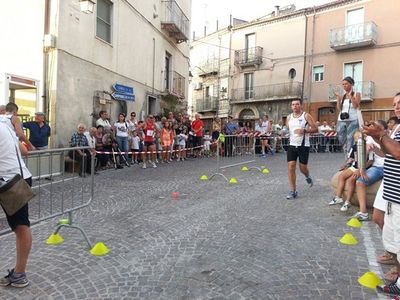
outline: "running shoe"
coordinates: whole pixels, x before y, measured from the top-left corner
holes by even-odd
[[[13,268],[12,270],[8,270],[8,275],[0,279],[0,286],[6,286],[10,285],[14,287],[21,288],[25,287],[30,284],[26,276],[25,272],[21,273],[15,273]]]
[[[297,191],[290,191],[286,197],[286,199],[295,199],[298,195]]]
[[[147,167],[145,162],[144,161],[142,168],[145,169],[147,168],[145,167]]]
[[[367,213],[358,212],[352,216],[354,217],[352,218],[356,218],[360,221],[368,221],[369,219],[369,214]]]
[[[396,282],[394,282],[387,285],[378,285],[376,288],[380,291],[387,294],[398,295],[400,295],[400,289],[397,285]]]
[[[335,196],[329,203],[330,207],[331,205],[342,204],[344,202],[342,198],[340,197]]]
[[[351,203],[347,201],[346,201],[343,206],[342,206],[340,210],[343,212],[347,211],[351,206]]]
[[[151,163],[153,168],[157,168],[157,167],[156,163],[152,162]]]
[[[311,187],[313,186],[313,181],[311,177],[306,177],[306,181],[310,188]]]

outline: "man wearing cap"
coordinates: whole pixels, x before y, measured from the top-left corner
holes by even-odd
[[[23,123],[23,127],[27,129],[29,129],[29,140],[32,144],[38,150],[43,150],[48,148],[48,139],[51,133],[51,130],[49,126],[45,121],[45,114],[42,112],[36,112],[35,115],[35,121],[25,122]]]

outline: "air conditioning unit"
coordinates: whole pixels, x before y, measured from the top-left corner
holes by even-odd
[[[194,89],[197,90],[201,90],[203,88],[203,84],[200,82],[199,82],[195,84]]]

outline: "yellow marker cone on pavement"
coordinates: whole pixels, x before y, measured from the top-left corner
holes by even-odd
[[[351,218],[347,223],[347,225],[351,227],[359,228],[363,225],[362,224],[357,218]]]
[[[102,256],[107,254],[108,252],[109,254],[109,250],[104,243],[100,242],[98,242],[90,251],[91,254],[95,256]]]
[[[350,233],[346,233],[339,241],[343,244],[350,245],[354,245],[358,244],[358,240]]]
[[[202,175],[200,178],[200,180],[204,181],[208,180],[208,177],[206,175]]]
[[[243,166],[241,170],[244,171],[248,171],[249,170],[247,166]]]
[[[269,169],[265,168],[263,168],[262,171],[263,174],[266,174],[270,172]]]
[[[238,182],[236,178],[231,178],[229,181],[230,184],[237,184]]]
[[[372,289],[375,289],[377,285],[381,285],[382,283],[382,282],[374,272],[367,272],[359,278],[358,281],[361,285]]]
[[[55,245],[60,244],[64,242],[64,240],[61,235],[57,233],[58,234],[51,234],[49,238],[46,240],[46,244],[49,245]]]

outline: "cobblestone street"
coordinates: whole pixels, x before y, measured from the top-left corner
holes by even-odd
[[[157,169],[142,169],[137,165],[119,170],[106,170],[96,177],[95,198],[91,205],[75,214],[75,221],[85,229],[92,240],[104,242],[111,251],[106,256],[98,257],[90,255],[81,233],[70,230],[60,230],[65,242],[56,246],[49,246],[44,243],[57,224],[55,219],[33,226],[33,247],[27,269],[30,286],[21,290],[9,287],[0,289],[0,299],[366,299],[389,298],[377,294],[375,290],[364,288],[357,282],[358,277],[371,270],[376,255],[383,251],[377,226],[367,221],[361,229],[347,227],[347,217],[356,212],[354,208],[347,213],[340,212],[338,207],[327,207],[331,196],[330,179],[342,161],[343,154],[323,154],[310,155],[310,170],[315,182],[312,188],[308,187],[302,175],[298,174],[299,199],[286,201],[288,186],[285,155],[280,154],[247,164],[248,167],[265,165],[270,171],[269,175],[253,170],[243,173],[240,166],[225,169],[223,175],[238,178],[238,185],[228,185],[220,176],[204,182],[198,180],[202,174],[213,174],[215,164],[214,159],[204,159],[160,165]],[[2,274],[14,264],[14,235],[0,236],[0,266]],[[351,232],[360,242],[354,246],[343,245],[337,241],[347,232]],[[171,192],[179,192],[179,199],[173,199]],[[228,160],[221,164],[233,163]]]

